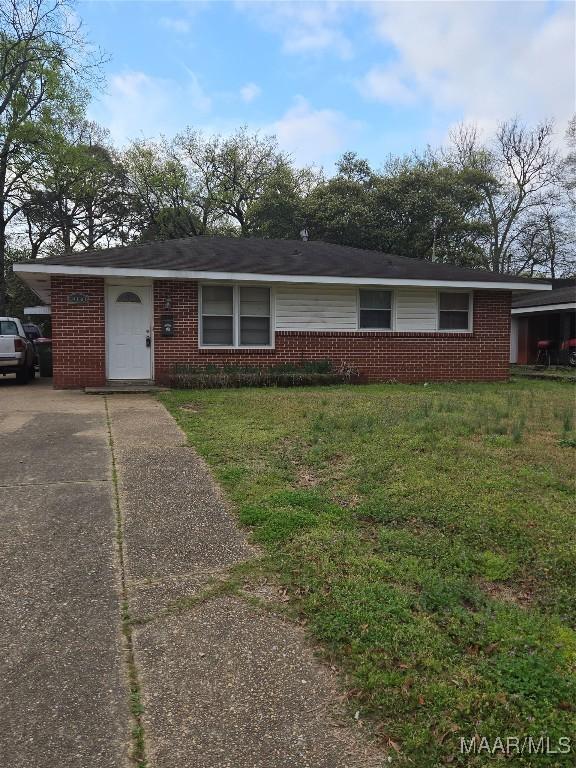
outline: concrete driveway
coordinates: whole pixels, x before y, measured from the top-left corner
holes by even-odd
[[[45,381],[22,387],[0,378],[0,650],[0,751],[2,768],[117,768],[128,764],[130,729],[122,651],[114,511],[107,427],[103,399],[70,392],[54,392]]]

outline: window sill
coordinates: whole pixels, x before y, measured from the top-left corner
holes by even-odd
[[[198,349],[202,352],[243,352],[262,351],[267,352],[276,350],[274,346],[223,346],[199,345]]]

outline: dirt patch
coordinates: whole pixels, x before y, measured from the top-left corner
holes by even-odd
[[[338,496],[334,497],[335,502],[341,507],[345,509],[349,509],[354,510],[359,506],[361,500],[360,496],[356,494],[352,494],[351,496],[345,497]]]
[[[478,580],[479,587],[493,599],[523,607],[528,607],[532,605],[535,599],[531,587],[526,584],[515,587],[503,582],[495,582],[483,580]]]
[[[186,403],[180,406],[180,410],[190,412],[199,412],[202,410],[202,406],[198,403],[190,402],[192,403]]]
[[[309,468],[301,465],[295,465],[296,475],[296,482],[299,488],[315,488],[319,483],[319,479]]]

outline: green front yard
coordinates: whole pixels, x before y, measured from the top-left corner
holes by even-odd
[[[326,388],[171,392],[160,396],[214,472],[264,553],[251,578],[263,575],[283,586],[291,598],[288,608],[304,622],[327,660],[345,672],[351,709],[369,722],[395,763],[431,768],[445,764],[473,766],[491,763],[493,758],[460,754],[460,738],[541,735],[572,738],[572,754],[516,757],[514,765],[574,765],[576,745],[576,590],[575,461],[574,388],[558,382],[519,381],[501,385],[375,385]]]

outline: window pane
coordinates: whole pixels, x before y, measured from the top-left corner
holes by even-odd
[[[11,321],[0,321],[0,335],[18,335],[18,329],[15,323]]]
[[[127,291],[120,294],[117,299],[117,303],[141,303],[140,297],[134,292]]]
[[[230,286],[202,286],[202,313],[206,315],[233,315],[233,288]]]
[[[240,317],[240,344],[243,346],[266,346],[270,345],[270,319],[267,317]]]
[[[381,329],[391,329],[391,310],[378,310],[368,309],[370,310],[361,309],[360,314],[360,328]]]
[[[469,303],[469,295],[465,293],[440,293],[440,310],[463,311],[468,311]]]
[[[391,309],[391,291],[371,290],[360,290],[360,305],[361,309]]]
[[[468,330],[469,325],[468,320],[468,312],[454,311],[440,311],[439,324],[440,330]]]
[[[240,315],[260,316],[265,317],[270,315],[270,289],[266,287],[240,287]]]
[[[218,345],[233,346],[233,318],[226,316],[203,316],[202,321],[202,343],[205,345]]]

